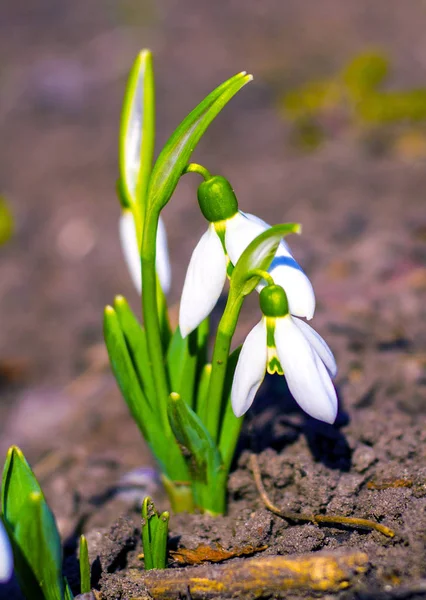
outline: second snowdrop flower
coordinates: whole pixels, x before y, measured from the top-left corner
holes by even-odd
[[[238,202],[229,182],[221,176],[214,176],[202,183],[198,190],[198,200],[202,213],[210,223],[207,231],[201,238],[192,255],[187,272],[181,299],[179,321],[182,336],[186,337],[209,315],[219,298],[226,280],[227,270],[233,267],[249,244],[259,235],[271,226],[253,215],[241,213],[238,209]],[[315,298],[311,283],[292,255],[287,244],[282,241],[269,270],[275,281],[285,288],[292,314],[311,319],[315,309]]]
[[[262,319],[249,333],[243,345],[235,371],[231,395],[232,407],[237,417],[242,416],[250,407],[267,371],[271,373],[277,372],[285,375],[289,389],[294,398],[304,411],[314,418],[330,423],[334,423],[337,413],[337,396],[331,380],[337,373],[336,365],[332,352],[320,335],[305,322],[290,315],[287,297],[282,286],[271,285],[260,291],[260,304],[263,315]]]
[[[123,252],[132,280],[139,293],[141,293],[142,287],[141,262],[133,213],[130,209],[124,209],[120,218],[119,227],[120,239]],[[171,271],[168,248],[166,230],[161,216],[158,225],[157,235],[156,258],[156,269],[163,293],[169,293],[171,282]]]

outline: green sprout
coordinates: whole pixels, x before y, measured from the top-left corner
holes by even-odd
[[[81,594],[89,593],[91,590],[91,569],[88,551],[87,538],[83,535],[80,536],[79,551],[79,560],[80,578]]]
[[[146,497],[143,502],[142,507],[142,528],[141,528],[144,559],[144,565],[146,570],[157,569],[165,569],[167,561],[167,541],[168,535],[169,513],[165,512],[160,514],[156,511],[154,503],[150,497]]]

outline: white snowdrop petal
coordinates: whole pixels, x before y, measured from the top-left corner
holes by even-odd
[[[0,583],[4,583],[8,581],[11,577],[13,572],[13,555],[11,545],[5,529],[3,524],[0,518]]]
[[[124,162],[126,181],[130,192],[134,197],[136,194],[137,183],[141,160],[141,151],[143,124],[143,86],[145,71],[143,67],[138,74],[138,80],[135,89],[135,94],[129,116],[129,120],[126,134],[124,148],[125,157]]]
[[[130,210],[124,210],[119,221],[119,234],[123,253],[132,280],[138,292],[141,293],[142,285],[140,255],[137,240],[136,229],[134,221],[133,214]]]
[[[262,319],[249,333],[242,347],[237,364],[232,385],[231,396],[232,407],[235,415],[238,417],[242,416],[250,407],[259,388],[265,376],[267,359],[267,346],[266,342],[267,338],[265,319]]]
[[[315,297],[313,288],[310,281],[297,262],[285,249],[279,247],[268,271],[273,278],[275,283],[283,287],[287,295],[290,313],[297,316],[306,318],[309,320],[313,317],[315,309]]]
[[[243,213],[239,211],[231,218],[226,221],[225,246],[229,257],[233,265],[235,265],[243,252],[252,241],[259,235],[269,227],[250,219]]]
[[[142,278],[141,271],[140,254],[137,242],[137,237],[133,214],[130,210],[124,210],[119,221],[119,230],[121,245],[126,263],[133,282],[138,292],[141,293],[142,287]],[[166,230],[162,218],[160,217],[157,231],[156,246],[156,269],[159,277],[160,283],[164,293],[168,293],[171,283],[171,272],[168,249]]]
[[[257,216],[250,213],[241,213],[244,215],[250,220],[264,227],[264,230],[268,229],[272,226],[266,222],[262,219]],[[287,252],[289,256],[292,256],[290,248],[287,243],[283,238],[280,243],[280,247],[279,247],[283,252]]]
[[[337,374],[337,365],[333,354],[327,343],[325,341],[309,324],[295,317],[293,321],[299,328],[325,365],[329,374],[333,379]]]
[[[188,268],[183,288],[180,306],[179,323],[182,336],[185,337],[195,329],[210,313],[220,297],[226,278],[226,259],[221,242],[212,224],[201,238],[193,252]]]
[[[308,278],[292,255],[287,244],[283,240],[279,246],[275,256],[268,271],[273,278],[275,283],[282,286],[287,294],[290,313],[300,317],[312,319],[315,309],[315,297],[312,285]],[[270,227],[266,222],[253,215],[240,212],[227,221],[226,228],[225,245],[231,262],[235,265],[243,252],[254,238]],[[261,291],[265,284],[261,282],[257,287],[257,291]]]
[[[298,326],[293,323],[292,316],[276,319],[275,341],[278,357],[283,368],[289,389],[295,399],[304,411],[314,418],[330,423],[334,422],[337,415],[337,398],[335,390],[324,365]]]
[[[169,292],[171,284],[171,269],[168,248],[166,229],[162,218],[160,216],[158,225],[156,243],[156,268],[161,286],[162,289],[165,294]]]

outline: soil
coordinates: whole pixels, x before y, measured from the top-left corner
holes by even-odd
[[[426,289],[425,138],[419,125],[414,142],[409,130],[366,131],[352,123],[328,123],[327,139],[315,152],[305,153],[292,144],[292,128],[279,111],[281,95],[298,84],[333,75],[356,53],[375,46],[383,49],[395,65],[388,84],[392,88],[421,87],[426,79],[423,2],[382,2],[246,1],[203,3],[188,0],[133,3],[70,0],[54,6],[49,0],[40,0],[31,11],[24,0],[5,1],[1,10],[0,185],[14,213],[17,227],[14,238],[0,249],[0,454],[12,443],[20,446],[36,471],[64,538],[65,569],[77,594],[76,539],[83,530],[88,536],[94,585],[107,600],[144,595],[138,505],[145,494],[153,496],[160,510],[168,507],[152,460],[116,389],[102,344],[101,309],[120,292],[137,308],[139,301],[124,267],[117,236],[118,203],[115,197],[117,126],[126,73],[141,45],[154,49],[157,73],[159,145],[201,97],[227,76],[244,68],[255,73],[255,80],[225,109],[196,152],[196,160],[231,180],[243,210],[255,213],[270,222],[301,221],[304,235],[288,241],[314,285],[318,306],[312,325],[328,340],[338,362],[339,418],[333,428],[307,418],[290,398],[283,378],[268,378],[247,418],[229,484],[228,515],[217,519],[199,515],[171,515],[169,550],[207,545],[228,549],[268,546],[254,557],[332,554],[366,552],[369,568],[350,579],[349,588],[324,592],[327,598],[418,598],[426,596],[426,358],[425,293]],[[190,176],[182,179],[165,214],[173,263],[172,315],[174,319],[187,262],[196,241],[205,227],[195,203],[196,179]],[[259,496],[249,466],[249,454],[256,453],[268,495],[284,511],[368,518],[392,528],[396,534],[392,540],[375,531],[289,522],[268,511]],[[259,317],[255,300],[247,302],[234,343],[239,343]],[[285,597],[316,597],[320,592],[306,588],[281,594]],[[20,598],[15,583],[0,589],[0,598]],[[224,562],[230,564],[253,560],[246,556]],[[170,556],[170,570],[181,568]]]

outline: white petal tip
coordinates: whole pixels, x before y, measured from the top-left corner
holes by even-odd
[[[317,419],[322,421],[328,424],[333,425],[335,422],[338,414],[337,407],[335,408],[330,406],[330,410],[325,411],[321,414],[316,417]]]
[[[184,339],[195,329],[191,329],[180,324],[179,325],[180,332],[182,339]]]
[[[13,572],[13,555],[11,546],[5,529],[0,518],[0,583],[7,583],[11,579]]]

